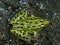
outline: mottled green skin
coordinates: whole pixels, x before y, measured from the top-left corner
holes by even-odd
[[[38,31],[39,31],[45,27],[49,24],[49,21],[47,19],[43,19],[40,17],[35,17],[32,13],[31,16],[26,15],[29,13],[26,11],[27,10],[20,12],[16,15],[14,16],[16,17],[12,18],[13,19],[9,22],[13,25],[13,29],[12,27],[11,32],[12,33],[19,38],[25,40],[26,41],[34,39],[36,39],[36,38]]]

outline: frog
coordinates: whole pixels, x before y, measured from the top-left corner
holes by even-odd
[[[11,19],[10,24],[14,25],[13,26],[13,28],[9,31],[18,38],[24,40],[25,41],[36,40],[38,32],[42,30],[43,28],[48,26],[49,22],[49,20],[44,18],[38,17],[33,14],[30,14],[28,17],[28,12],[29,14],[28,10],[21,10],[23,11],[19,12]]]

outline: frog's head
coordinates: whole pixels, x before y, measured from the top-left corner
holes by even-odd
[[[41,19],[40,22],[42,27],[44,27],[48,25],[49,23],[50,22],[46,19]]]

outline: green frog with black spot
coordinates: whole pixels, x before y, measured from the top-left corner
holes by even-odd
[[[23,10],[23,11],[18,13],[18,14],[15,15],[15,18],[14,16],[10,22],[11,25],[12,23],[13,27],[10,31],[10,32],[19,38],[23,40],[28,41],[34,39],[36,39],[37,33],[49,24],[49,20],[41,18],[42,17],[37,17],[32,14],[29,16],[28,15],[28,11],[27,10]]]

